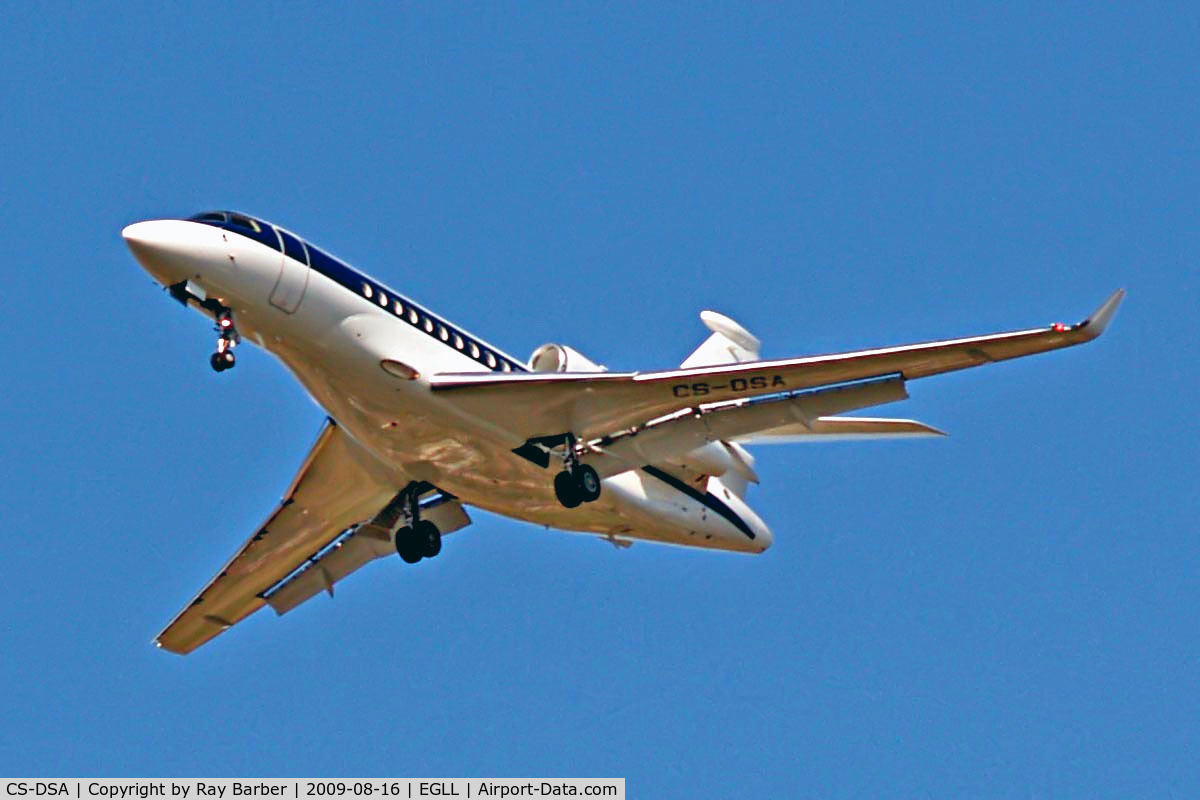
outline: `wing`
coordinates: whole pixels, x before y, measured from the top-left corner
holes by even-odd
[[[513,374],[483,373],[443,374],[431,376],[431,388],[469,414],[511,434],[514,447],[534,438],[572,432],[583,439],[601,437],[686,408],[765,395],[775,395],[892,376],[904,381],[1081,344],[1099,336],[1110,322],[1125,294],[1119,289],[1087,320],[1074,325],[1055,324],[1044,328],[836,354],[644,373],[535,373]]]
[[[265,605],[262,595],[332,542],[349,527],[372,517],[395,493],[395,489],[375,477],[366,466],[365,453],[329,419],[277,509],[209,583],[156,638],[156,643],[167,651],[186,654]]]

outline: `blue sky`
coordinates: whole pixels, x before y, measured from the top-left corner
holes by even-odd
[[[948,4],[903,13],[888,5],[296,5],[121,5],[8,7],[0,24],[3,314],[9,323],[0,512],[5,539],[0,708],[0,773],[34,775],[626,776],[631,797],[890,796],[1184,796],[1200,793],[1196,347],[1198,14],[1194,5]],[[519,356],[548,340],[566,343],[617,369],[675,366],[705,335],[696,312],[712,307],[743,321],[774,358],[1078,320],[1120,285],[1130,296],[1107,337],[1087,347],[912,383],[907,403],[883,409],[949,430],[948,440],[762,449],[752,502],[776,532],[777,546],[760,558],[636,545],[629,551],[480,513],[434,563],[379,562],[283,620],[263,612],[186,659],[156,652],[149,640],[272,508],[316,434],[323,415],[275,361],[247,347],[233,373],[212,374],[208,324],[169,301],[133,263],[118,234],[129,221],[234,206],[281,223]]]

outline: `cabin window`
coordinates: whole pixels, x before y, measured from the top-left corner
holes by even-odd
[[[367,299],[372,298],[373,294],[373,288],[368,284],[364,282],[362,289],[363,294]]]
[[[415,325],[419,322],[419,315],[417,311],[413,308],[409,308],[408,313],[408,318],[410,322]]]
[[[506,360],[501,363],[501,367],[503,372],[512,372],[512,367],[511,363]]]
[[[386,294],[381,291],[378,296],[378,301],[380,306],[385,308],[388,304],[388,298]]]
[[[424,330],[428,333],[434,333],[434,322],[427,315],[424,319],[423,324]]]
[[[465,343],[463,339],[459,334],[455,334],[453,338],[454,338],[454,347],[459,350],[463,350]]]
[[[480,348],[472,341],[469,346],[469,351],[472,358],[478,359],[480,356]]]
[[[403,304],[398,299],[394,301],[393,307],[394,313],[398,316],[403,316],[404,310]]]
[[[490,352],[486,352],[485,357],[486,362],[489,367],[494,369],[497,365],[497,360],[494,354]]]
[[[439,324],[437,327],[437,332],[440,339],[444,342],[449,341],[449,332],[447,328],[443,325]]]

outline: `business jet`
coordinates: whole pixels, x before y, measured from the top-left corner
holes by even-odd
[[[266,605],[283,615],[375,559],[394,554],[411,564],[439,556],[443,536],[470,525],[469,506],[552,528],[596,534],[619,548],[638,540],[759,554],[771,546],[774,534],[746,502],[747,485],[759,481],[749,446],[772,443],[941,436],[943,432],[917,421],[843,415],[905,398],[908,380],[1081,344],[1104,332],[1125,294],[1119,289],[1082,323],[900,346],[777,360],[760,360],[760,340],[731,318],[709,310],[699,315],[711,334],[677,369],[613,373],[565,344],[543,344],[524,362],[277,225],[241,213],[219,211],[131,224],[121,233],[137,261],[175,300],[210,317],[217,337],[209,365],[219,373],[235,367],[235,347],[248,340],[277,356],[329,416],[277,508],[154,641],[170,652],[186,654]]]

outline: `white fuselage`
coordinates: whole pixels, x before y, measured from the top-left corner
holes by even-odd
[[[370,469],[400,488],[411,480],[427,481],[472,506],[554,528],[744,552],[762,552],[773,542],[769,529],[736,493],[714,478],[697,487],[659,470],[635,468],[604,478],[601,499],[570,510],[559,505],[551,485],[556,465],[547,469],[511,452],[523,443],[504,430],[463,412],[431,390],[426,378],[435,373],[525,370],[525,365],[338,260],[282,236],[283,248],[298,254],[298,259],[225,227],[185,220],[160,220],[131,224],[123,233],[141,264],[165,286],[190,281],[193,290],[231,309],[239,333],[277,356],[335,421],[374,457]],[[264,224],[261,237],[275,234]]]

